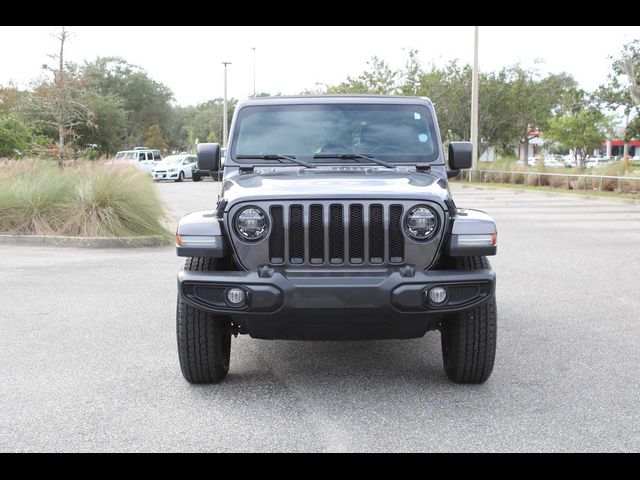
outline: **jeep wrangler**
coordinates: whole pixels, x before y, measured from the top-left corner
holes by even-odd
[[[447,168],[434,107],[428,99],[396,96],[308,96],[298,97],[253,98],[238,105],[233,116],[217,207],[185,215],[176,228],[177,255],[187,259],[178,277],[177,336],[179,359],[184,378],[191,383],[217,383],[228,374],[232,337],[243,333],[259,339],[330,340],[401,339],[423,337],[427,331],[440,330],[444,368],[450,380],[460,383],[483,383],[492,373],[496,346],[497,323],[495,276],[486,257],[497,253],[497,231],[493,219],[481,211],[458,208],[451,197],[447,181],[472,164],[472,145],[467,142],[450,142]],[[212,172],[220,171],[220,146],[212,142],[197,145],[198,170]]]

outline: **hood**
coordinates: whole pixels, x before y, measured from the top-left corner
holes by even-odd
[[[225,180],[223,187],[223,198],[227,200],[229,206],[238,201],[245,201],[271,199],[277,200],[332,199],[402,199],[433,200],[443,204],[448,195],[446,180],[429,173],[368,168],[349,168],[339,167],[332,169],[277,169],[233,176]]]
[[[178,168],[182,166],[180,163],[167,163],[163,161],[158,162],[154,163],[153,167],[156,168],[174,168],[172,167]]]

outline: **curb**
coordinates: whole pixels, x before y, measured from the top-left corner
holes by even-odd
[[[165,237],[161,236],[125,237],[80,237],[58,236],[30,235],[0,235],[0,245],[20,245],[43,246],[90,248],[134,248],[164,246],[169,246],[172,242]]]

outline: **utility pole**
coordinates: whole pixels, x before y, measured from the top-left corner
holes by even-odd
[[[253,97],[256,97],[256,48],[252,46],[253,56]]]
[[[478,34],[479,26],[474,26],[474,59],[472,77],[471,115],[471,132],[472,154],[473,172],[477,172],[479,167],[478,162],[478,114]],[[470,175],[471,180],[472,175]]]
[[[224,66],[224,94],[223,117],[223,140],[222,147],[226,149],[227,143],[227,139],[228,131],[227,124],[228,120],[227,105],[227,65],[231,65],[231,62],[221,62]]]

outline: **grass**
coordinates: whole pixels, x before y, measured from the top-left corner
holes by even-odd
[[[640,193],[616,193],[611,191],[589,190],[579,190],[545,186],[537,187],[539,186],[521,185],[506,183],[482,182],[470,182],[466,181],[456,181],[455,183],[464,187],[472,186],[476,187],[480,186],[506,188],[522,190],[541,191],[548,192],[576,194],[585,196],[593,196],[632,200],[640,200]]]
[[[81,236],[86,237],[130,237],[156,235],[171,238],[170,234],[163,225],[165,213],[152,181],[146,174],[128,166],[108,167],[101,163],[83,163],[63,170],[38,161],[24,160],[0,166],[0,233],[7,234]]]
[[[640,172],[630,163],[629,172],[625,174],[624,163],[620,162],[581,171],[577,168],[546,168],[542,165],[527,167],[516,165],[515,160],[507,159],[501,159],[490,164],[482,163],[480,167],[483,181],[477,184],[506,185],[514,185],[526,187],[541,188],[547,187],[551,190],[592,194],[607,193],[607,196],[636,199],[640,197],[640,181],[630,180],[640,177]],[[587,175],[587,177],[554,177],[547,174],[556,173],[574,175]],[[601,179],[597,176],[607,176],[624,177],[621,181],[617,179]],[[490,170],[511,172],[511,174],[492,173]],[[534,174],[540,175],[525,175],[525,171]]]

